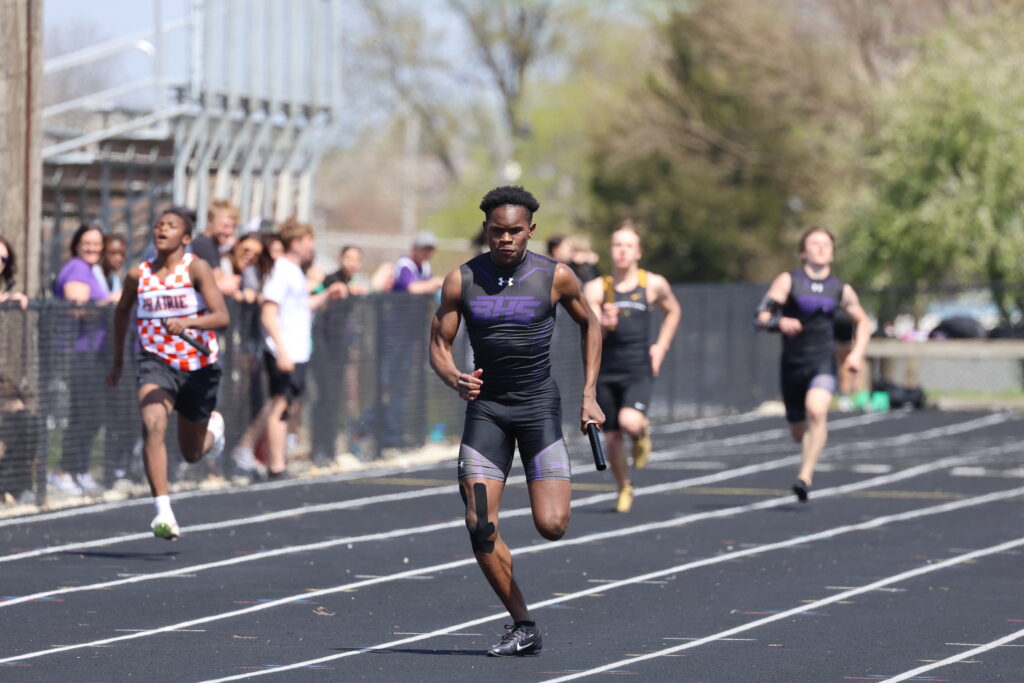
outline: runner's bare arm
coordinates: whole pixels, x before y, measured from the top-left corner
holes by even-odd
[[[603,283],[601,278],[596,278],[586,283],[583,287],[584,298],[595,314],[596,317],[600,318],[602,305],[604,302],[604,290]]]
[[[594,423],[599,426],[604,423],[605,417],[596,400],[596,384],[600,367],[602,343],[602,332],[600,323],[591,306],[584,297],[579,281],[575,275],[566,265],[559,263],[556,267],[553,285],[553,295],[580,327],[582,353],[585,377],[581,410],[581,431],[586,432],[587,424]]]
[[[861,305],[857,294],[849,284],[844,284],[841,306],[849,315],[855,326],[852,348],[843,364],[849,371],[858,372],[862,367],[866,350],[871,334],[871,327],[869,317]]]
[[[659,308],[665,314],[655,343],[650,350],[653,374],[657,376],[664,358],[670,347],[681,318],[681,308],[668,282],[664,277],[654,274],[649,274],[649,280],[653,290],[653,304]]]
[[[463,400],[472,401],[478,397],[483,383],[481,379],[482,369],[477,369],[471,373],[460,372],[453,359],[452,346],[461,322],[461,270],[455,269],[444,279],[441,292],[441,302],[431,324],[430,351],[430,364],[437,375],[446,385],[457,391]]]

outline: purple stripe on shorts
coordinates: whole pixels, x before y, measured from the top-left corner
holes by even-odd
[[[530,468],[528,480],[539,480],[546,471],[549,475],[555,472],[564,472],[571,477],[570,467],[568,461],[568,454],[564,444],[564,439],[560,438],[540,451],[531,459]],[[561,446],[561,453],[564,457],[549,458],[549,462],[545,462],[544,456],[556,449]],[[558,479],[568,478],[566,477],[554,477]]]
[[[820,374],[813,377],[810,382],[808,388],[811,389],[823,389],[833,394],[836,392],[837,384],[836,376],[829,374]]]

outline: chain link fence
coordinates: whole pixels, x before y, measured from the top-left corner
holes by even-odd
[[[113,307],[74,306],[62,301],[42,300],[25,309],[3,304],[0,314],[0,500],[44,503],[48,494],[59,494],[63,476],[86,480],[99,493],[122,480],[144,482],[134,354],[127,353],[121,384],[111,389],[104,381],[110,368]],[[396,449],[411,450],[433,443],[456,443],[461,434],[465,403],[433,375],[428,358],[429,325],[437,303],[432,297],[403,294],[382,294],[336,301],[315,317],[314,346],[292,460],[327,465],[343,452],[370,462]],[[777,395],[777,338],[751,332],[752,311],[764,288],[758,285],[676,286],[683,311],[682,323],[655,386],[650,415],[656,423],[749,410]],[[225,453],[229,455],[267,397],[257,307],[230,302],[231,326],[221,336],[222,381],[217,405],[227,424]],[[564,428],[571,451],[584,456],[586,443],[577,430],[583,376],[578,329],[569,316],[560,311],[552,345],[553,372],[562,392]],[[455,341],[455,358],[460,367],[472,366],[472,354],[464,330]],[[177,447],[173,425],[168,431],[172,481],[189,469],[175,467]],[[232,476],[232,459],[227,457],[198,471]],[[130,327],[126,348],[135,348],[134,327]]]

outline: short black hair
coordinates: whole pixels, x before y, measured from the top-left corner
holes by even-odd
[[[562,244],[565,239],[565,237],[561,235],[555,235],[548,239],[547,246],[547,250],[550,257],[556,249]]]
[[[484,212],[485,218],[489,219],[493,210],[498,207],[507,205],[520,206],[526,209],[528,213],[528,218],[532,220],[533,213],[540,209],[540,205],[537,199],[529,192],[520,186],[501,186],[493,189],[486,194],[481,201],[479,208]]]
[[[170,214],[175,215],[182,219],[185,227],[185,233],[190,236],[193,234],[194,227],[197,217],[195,211],[189,208],[180,206],[172,206],[161,212],[160,215]]]

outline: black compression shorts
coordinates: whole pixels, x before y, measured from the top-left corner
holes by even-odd
[[[618,431],[618,413],[623,408],[631,408],[646,414],[650,403],[653,386],[653,375],[649,368],[627,373],[602,371],[598,378],[596,397],[599,405],[605,416],[605,421],[602,427],[603,431]]]
[[[812,388],[821,388],[835,394],[836,386],[836,361],[833,353],[822,357],[793,360],[782,359],[780,375],[783,399],[785,406],[787,423],[803,422],[806,418],[806,410],[805,405],[807,392]]]
[[[479,398],[467,404],[464,431],[458,462],[458,479],[479,478],[505,481],[512,465],[517,444],[528,481],[547,480],[571,480],[569,459],[561,428],[561,404],[559,391],[553,379],[549,378],[539,387],[528,391],[510,392],[499,397]]]
[[[174,409],[182,418],[201,424],[206,424],[216,406],[217,393],[221,376],[221,369],[218,362],[195,371],[185,371],[172,367],[156,355],[142,350],[138,356],[137,375],[139,387],[149,384],[155,385],[167,392],[174,402]]]

